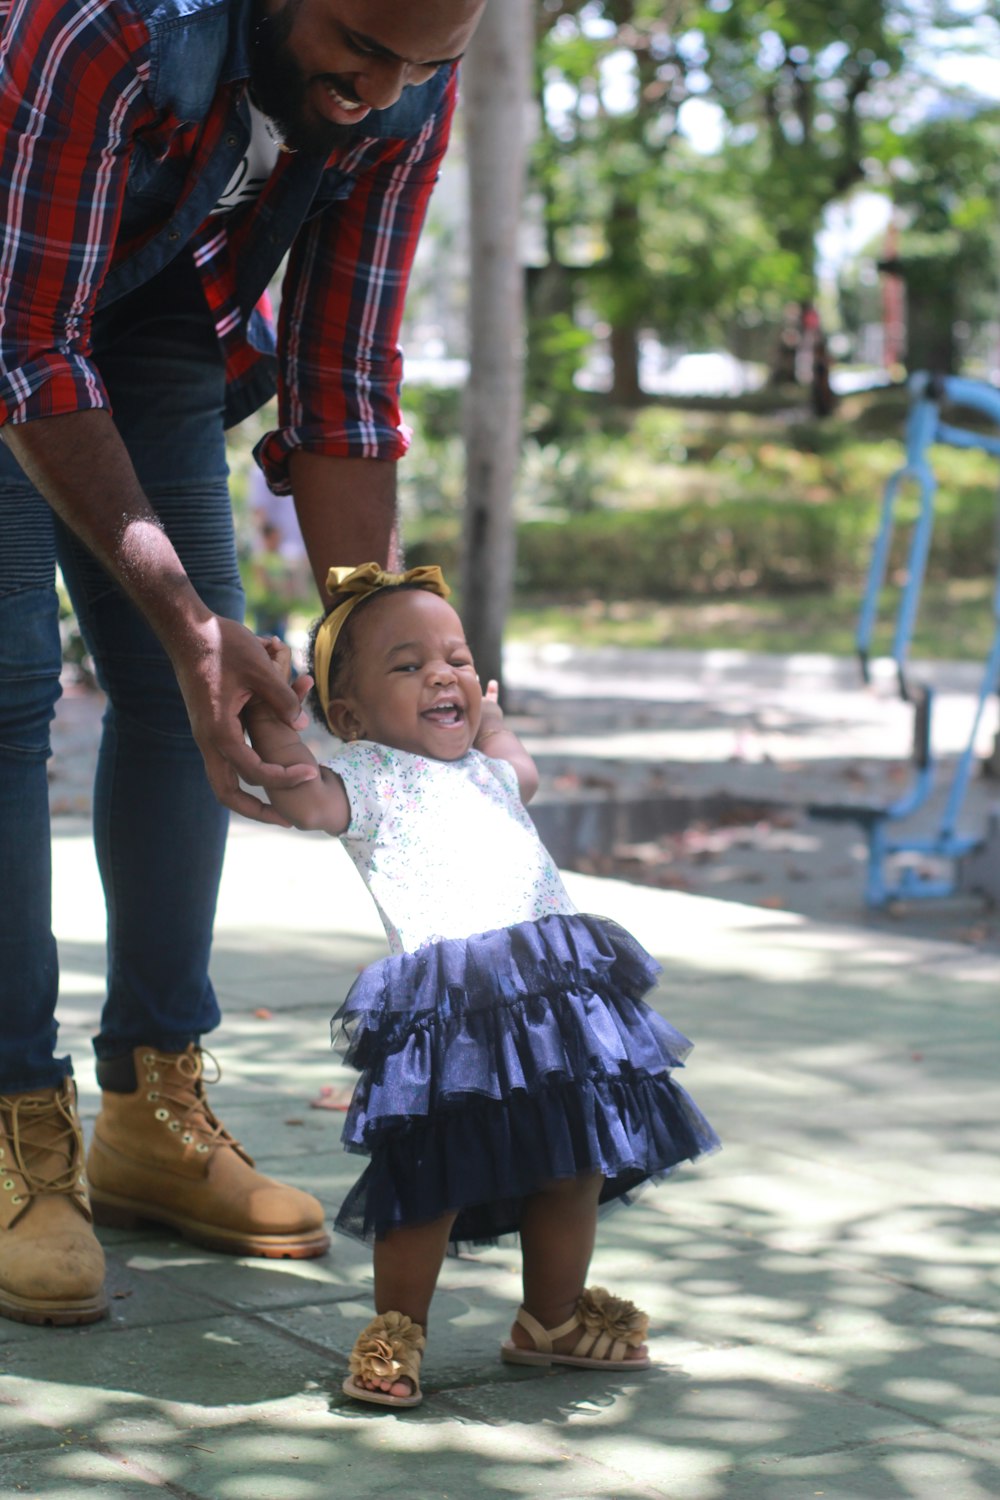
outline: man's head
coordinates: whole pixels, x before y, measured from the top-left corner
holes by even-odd
[[[258,0],[257,18],[251,41],[251,88],[256,105],[277,125],[288,148],[329,155],[372,110],[386,109],[399,98],[404,88],[424,84],[437,70],[462,56],[481,16],[486,0],[329,0]]]

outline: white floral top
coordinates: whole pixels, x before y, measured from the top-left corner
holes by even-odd
[[[509,763],[474,750],[457,761],[438,761],[364,740],[347,745],[326,765],[342,779],[351,806],[351,823],[341,839],[376,902],[393,952],[413,951],[439,938],[462,938],[555,913],[572,913],[576,910],[520,799],[516,772]]]

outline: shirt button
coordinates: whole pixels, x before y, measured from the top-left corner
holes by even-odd
[[[175,241],[180,238],[180,231],[176,228],[170,228],[167,233],[168,240]]]
[[[235,134],[231,133],[225,137],[225,144],[231,147],[237,144],[238,137]]]

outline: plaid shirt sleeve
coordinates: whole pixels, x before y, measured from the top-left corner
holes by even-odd
[[[0,424],[109,405],[106,392],[89,358],[91,321],[96,298],[108,266],[120,217],[132,134],[150,112],[146,91],[148,36],[142,23],[118,0],[13,0],[8,13],[0,2],[3,44],[0,54]]]
[[[349,197],[334,203],[303,227],[291,252],[284,283],[279,323],[279,429],[267,435],[256,451],[273,490],[289,493],[288,458],[298,449],[335,456],[398,459],[410,443],[398,409],[403,357],[397,345],[410,272],[431,193],[447,146],[457,93],[457,67],[435,112],[415,139],[400,142],[366,141],[341,165],[355,181]]]

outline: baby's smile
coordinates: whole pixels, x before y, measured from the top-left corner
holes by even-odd
[[[424,711],[422,717],[445,726],[456,726],[462,723],[465,717],[464,711],[461,705],[454,701],[444,701],[436,704]]]

